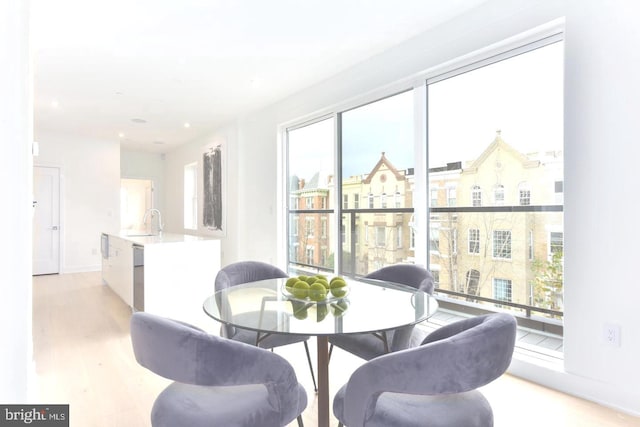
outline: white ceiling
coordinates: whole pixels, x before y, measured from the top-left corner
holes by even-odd
[[[210,132],[217,126],[248,112],[273,103],[440,24],[487,0],[108,0],[32,0],[31,42],[34,57],[35,139],[44,142],[48,132],[71,134],[87,140],[120,140],[125,148],[140,151],[165,152]]]

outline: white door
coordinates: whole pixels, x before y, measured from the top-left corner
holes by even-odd
[[[60,169],[53,167],[34,166],[34,204],[33,227],[33,275],[59,274],[60,254]]]

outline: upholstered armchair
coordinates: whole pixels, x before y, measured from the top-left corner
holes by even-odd
[[[157,374],[175,381],[162,391],[155,401],[151,413],[152,427],[165,427],[233,426],[242,427],[268,426],[277,427],[285,426],[297,418],[299,426],[303,426],[301,415],[307,404],[307,396],[303,387],[298,383],[294,370],[288,362],[276,354],[257,347],[211,335],[191,325],[143,312],[135,312],[130,320],[131,336],[135,357],[139,364]]]
[[[493,412],[489,403],[477,388],[486,385],[503,374],[510,364],[514,348],[516,332],[516,319],[508,314],[496,313],[467,319],[444,326],[428,335],[420,346],[384,355],[369,361],[357,369],[335,396],[333,404],[334,413],[340,422],[339,426],[358,427],[411,427],[415,426],[448,427],[493,427]]]
[[[241,261],[229,265],[222,268],[217,275],[215,281],[215,290],[218,291],[228,288],[246,283],[262,280],[288,277],[286,273],[276,267],[266,263],[255,261]],[[240,328],[222,323],[220,332],[221,336],[234,340],[254,345],[267,349],[272,349],[281,346],[301,342],[304,344],[307,359],[312,378],[314,388],[317,392],[317,387],[308,346],[309,336],[277,334],[260,334],[260,337],[257,332]]]
[[[331,345],[330,354],[333,350],[333,345],[366,360],[370,360],[383,354],[409,348],[414,332],[415,325],[410,325],[391,331],[383,331],[372,333],[337,335],[328,338]],[[413,264],[398,264],[384,267],[365,276],[364,280],[393,282],[413,287],[429,294],[433,294],[434,284],[433,276],[428,270]]]

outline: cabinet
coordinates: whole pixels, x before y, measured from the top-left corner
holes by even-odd
[[[106,261],[106,266],[103,266],[103,281],[129,306],[133,306],[133,251],[131,242],[125,240],[112,235],[109,235],[109,246],[108,257]]]
[[[160,236],[143,236],[109,235],[109,246],[108,257],[103,260],[103,281],[129,306],[136,310],[140,310],[187,322],[203,328],[211,328],[211,319],[207,317],[202,309],[203,300],[213,293],[215,278],[220,268],[221,253],[219,240],[210,238],[177,234],[164,233]],[[135,262],[134,250],[144,253],[144,264]],[[134,279],[137,273],[138,280]]]

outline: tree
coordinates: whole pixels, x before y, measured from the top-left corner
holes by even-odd
[[[534,284],[534,298],[533,305],[538,307],[559,310],[563,310],[563,251],[558,251],[553,253],[551,260],[535,260],[532,266],[532,270],[535,275]]]

